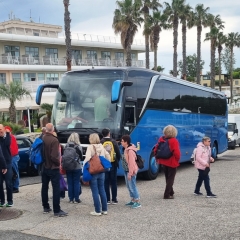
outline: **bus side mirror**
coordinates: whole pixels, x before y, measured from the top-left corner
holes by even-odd
[[[40,85],[37,90],[36,94],[36,98],[35,101],[36,99],[36,104],[39,105],[41,104],[42,92],[43,92],[45,88],[54,88],[58,89],[59,85],[57,84],[42,84],[44,85]]]
[[[234,133],[238,134],[238,129],[236,129],[235,128]]]
[[[134,83],[130,81],[126,81],[116,80],[113,82],[111,96],[111,103],[117,103],[119,101],[121,90],[124,86],[130,86]]]

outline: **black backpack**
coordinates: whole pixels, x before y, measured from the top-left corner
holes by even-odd
[[[136,163],[139,169],[143,169],[144,167],[144,161],[141,156],[142,155],[140,155],[136,153],[138,152],[134,151],[136,155]]]
[[[77,165],[79,162],[79,157],[76,151],[77,146],[73,144],[68,144],[64,150],[64,152],[62,156],[62,168],[65,170],[72,170],[76,169]]]
[[[173,155],[169,147],[168,139],[167,138],[163,138],[164,141],[162,142],[158,142],[157,150],[155,155],[156,159],[168,159]]]

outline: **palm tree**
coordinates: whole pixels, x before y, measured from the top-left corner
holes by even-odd
[[[177,57],[178,57],[177,53],[178,37],[178,33],[179,17],[180,13],[181,13],[184,6],[185,0],[172,0],[171,6],[169,3],[165,2],[164,3],[166,7],[164,11],[165,14],[169,16],[169,24],[170,22],[173,28],[173,46],[174,50],[173,57],[173,76],[177,77]]]
[[[114,10],[114,15],[112,27],[113,27],[115,34],[116,34],[120,33],[121,37],[121,43],[125,52],[127,56],[126,60],[126,64],[127,66],[131,66],[131,46],[133,42],[134,37],[143,20],[140,14],[141,0],[125,0],[121,1],[116,1],[118,8]]]
[[[48,118],[48,122],[50,122],[52,114],[52,112],[53,104],[43,103],[40,105],[41,109],[42,109],[46,111],[46,114]]]
[[[218,52],[218,56],[219,72],[219,91],[221,91],[221,62],[222,58],[221,57],[221,53],[223,48],[222,45],[225,44],[226,40],[226,36],[222,33],[224,32],[218,32],[216,46],[217,44]]]
[[[159,8],[163,6],[159,3],[159,0],[142,0],[142,4],[143,6],[141,10],[142,13],[143,11],[144,17],[144,31],[143,33],[145,37],[145,45],[146,49],[145,50],[146,64],[146,68],[149,69],[149,39],[151,32],[151,30],[148,23],[149,19],[149,13],[150,9],[157,11],[158,9]]]
[[[157,71],[157,54],[158,44],[160,40],[160,33],[162,30],[163,29],[167,29],[171,26],[167,23],[168,16],[167,18],[167,15],[163,14],[159,11],[154,11],[152,16],[149,17],[149,23],[151,31],[150,38],[150,43],[151,51],[154,51],[154,70]]]
[[[233,93],[233,62],[233,48],[236,47],[240,47],[240,35],[237,31],[236,33],[232,32],[228,34],[225,44],[230,50],[231,57],[230,60],[230,83],[231,81],[230,90],[231,98],[231,102],[232,104],[233,97],[232,93]]]
[[[186,75],[187,71],[186,60],[186,41],[187,25],[188,19],[189,21],[192,15],[191,14],[192,7],[188,4],[186,6],[185,4],[181,10],[182,10],[179,15],[180,21],[182,25],[182,50],[183,66],[183,70],[182,75]]]
[[[70,24],[71,20],[70,17],[70,13],[68,9],[69,4],[69,0],[63,0],[63,2],[65,10],[64,17],[65,35],[66,51],[66,55],[67,71],[71,71],[72,54],[71,45],[71,39]]]
[[[16,123],[16,109],[15,105],[16,101],[19,101],[23,99],[23,97],[28,96],[32,97],[29,91],[25,88],[24,88],[20,82],[10,82],[10,84],[5,84],[7,85],[1,84],[0,87],[0,96],[9,100],[10,104],[9,108],[10,122],[15,123]]]
[[[189,26],[197,26],[197,84],[200,84],[200,78],[201,68],[200,64],[201,60],[201,37],[202,29],[203,27],[207,27],[209,25],[207,19],[208,21],[208,12],[209,8],[204,8],[204,5],[202,4],[197,4],[195,8],[195,12],[194,12],[190,22],[189,21]]]

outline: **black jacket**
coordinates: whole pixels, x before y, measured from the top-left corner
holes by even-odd
[[[7,168],[5,159],[3,155],[3,153],[1,147],[0,148],[0,170],[5,169]]]
[[[117,142],[113,139],[109,137],[106,137],[102,138],[100,142],[101,142],[102,145],[105,141],[111,141],[113,143],[115,154],[116,152],[116,161],[114,162],[112,162],[112,164],[116,164],[118,168],[119,166],[119,162],[121,158],[121,156],[119,148]]]
[[[5,158],[6,164],[10,164],[12,163],[12,159],[10,149],[11,140],[10,133],[8,132],[6,132],[6,136],[4,137],[0,137],[0,144],[4,158]]]

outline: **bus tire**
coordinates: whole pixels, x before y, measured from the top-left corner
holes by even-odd
[[[159,173],[160,166],[156,161],[154,154],[154,153],[152,150],[149,160],[149,166],[147,171],[143,172],[143,175],[146,180],[152,180],[156,179]]]
[[[217,145],[214,141],[214,143],[212,147],[212,158],[214,158],[214,161],[217,160],[217,154],[218,152]]]

